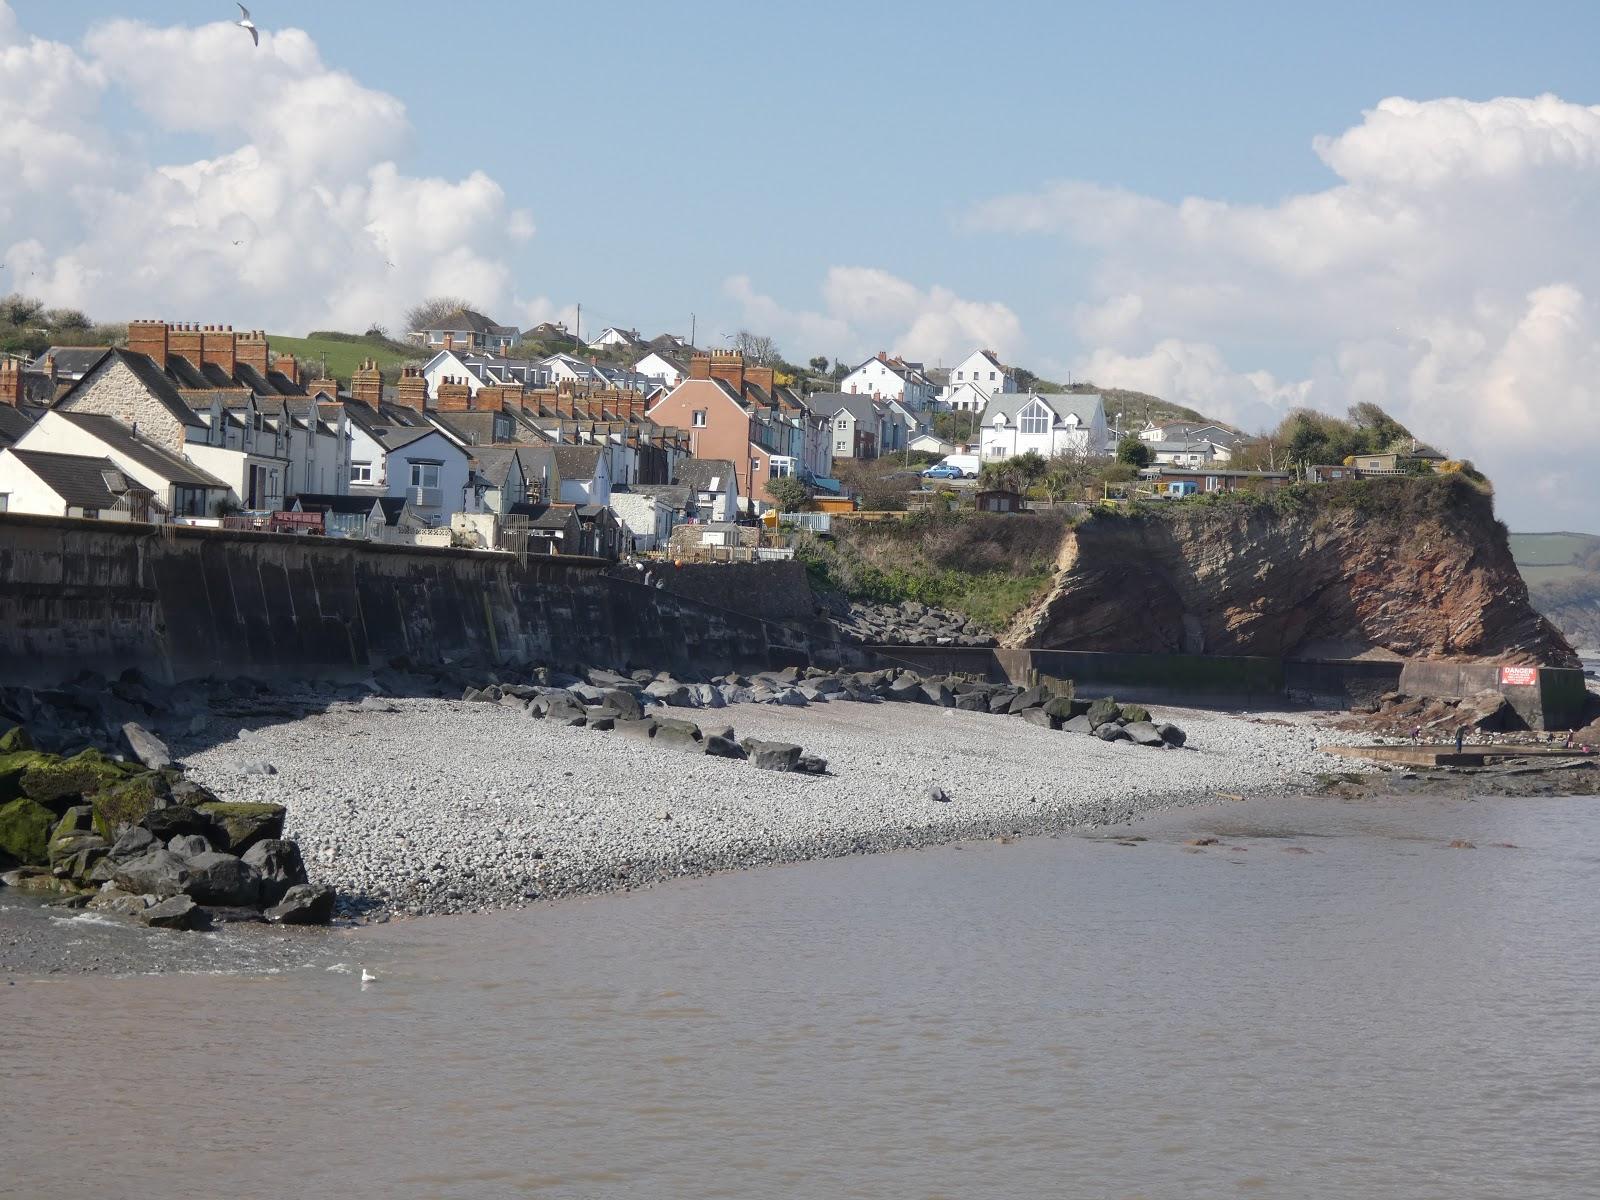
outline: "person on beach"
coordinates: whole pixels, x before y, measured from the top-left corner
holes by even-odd
[[[1456,752],[1458,755],[1462,753],[1465,739],[1468,731],[1467,726],[1461,724],[1456,731],[1455,738],[1455,742]]]
[[[1414,745],[1420,744],[1422,735],[1422,728],[1420,724],[1413,728],[1411,735],[1411,739]]]

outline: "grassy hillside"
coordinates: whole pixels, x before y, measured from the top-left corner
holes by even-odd
[[[1158,419],[1209,422],[1215,420],[1190,408],[1145,393],[1117,388],[1102,388],[1090,383],[1076,383],[1063,390],[1077,394],[1100,394],[1103,398],[1108,426],[1113,427],[1117,424],[1117,414],[1122,413],[1121,427],[1124,433],[1139,431],[1148,420]]]
[[[806,538],[797,548],[797,557],[806,564],[816,585],[865,602],[897,604],[913,600],[963,613],[996,633],[1003,631],[1023,608],[1040,598],[1049,587],[1067,522],[1065,515],[1042,513],[1026,516],[969,512],[944,514],[925,512],[898,521],[834,521],[833,536]]]
[[[374,358],[387,377],[398,374],[400,367],[408,363],[421,362],[425,356],[421,347],[384,338],[334,332],[318,331],[305,338],[295,338],[268,334],[269,347],[275,352],[291,354],[302,364],[325,365],[327,375],[346,382],[367,358]]]
[[[1510,534],[1512,554],[1528,587],[1533,604],[1556,624],[1579,650],[1600,648],[1600,536],[1574,533]]]

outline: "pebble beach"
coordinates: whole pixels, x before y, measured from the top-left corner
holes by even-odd
[[[283,803],[288,808],[287,833],[301,843],[313,880],[333,884],[355,911],[373,914],[438,914],[518,906],[542,899],[636,887],[669,878],[819,858],[1122,823],[1162,807],[1300,790],[1319,772],[1350,769],[1317,748],[1350,737],[1318,727],[1309,714],[1227,714],[1164,707],[1159,714],[1188,731],[1188,747],[1180,750],[1102,742],[988,714],[906,704],[740,705],[697,716],[708,730],[732,725],[735,736],[794,742],[829,761],[828,775],[808,776],[759,770],[750,762],[696,755],[611,732],[533,720],[516,708],[451,700],[396,699],[380,707],[338,703],[311,715],[251,729],[183,755],[192,777],[226,799]]]

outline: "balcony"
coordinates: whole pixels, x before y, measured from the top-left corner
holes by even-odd
[[[438,508],[442,506],[442,489],[435,487],[410,487],[407,492],[407,499],[413,505],[420,508]]]

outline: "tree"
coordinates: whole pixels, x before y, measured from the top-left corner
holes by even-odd
[[[811,358],[808,363],[810,368],[813,373],[820,376],[826,374],[829,364],[829,358],[825,355],[820,355]]]
[[[1141,469],[1149,466],[1154,455],[1148,443],[1132,433],[1123,437],[1117,444],[1116,461]]]
[[[470,301],[454,296],[435,296],[424,300],[407,311],[405,318],[405,329],[410,332],[418,332],[437,325],[440,320],[461,310],[475,307]]]
[[[376,323],[367,329],[364,336],[384,340],[388,340],[388,331],[386,327],[380,323]]]
[[[17,293],[13,293],[0,300],[0,322],[14,326],[38,324],[44,307],[40,301]]]
[[[734,348],[742,352],[747,363],[759,366],[776,365],[782,357],[774,339],[768,336],[757,334],[747,329],[742,329],[734,335],[733,342]]]
[[[765,484],[765,492],[779,507],[782,512],[789,513],[799,511],[811,498],[810,489],[798,478],[793,476],[771,477]]]

